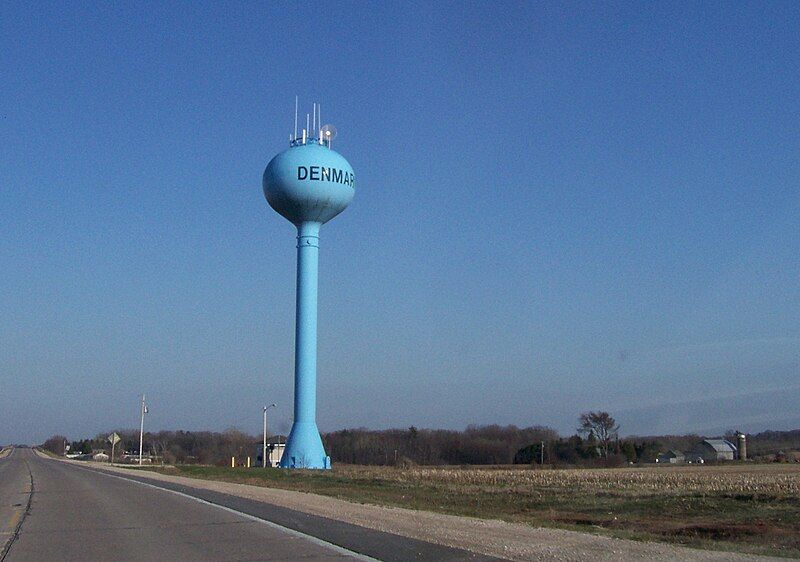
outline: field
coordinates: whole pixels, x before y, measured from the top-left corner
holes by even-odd
[[[364,503],[396,506],[483,518],[492,518],[535,525],[573,529],[635,539],[668,541],[696,547],[800,557],[800,464],[732,464],[728,465],[602,469],[540,470],[503,467],[481,468],[393,468],[338,465],[331,471],[299,471],[191,466],[159,469],[164,472],[186,476],[311,492]]]

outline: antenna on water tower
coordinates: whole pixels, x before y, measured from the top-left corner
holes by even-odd
[[[355,192],[353,169],[345,158],[329,148],[337,130],[331,125],[321,126],[321,115],[318,104],[314,104],[314,132],[320,127],[318,136],[312,136],[307,113],[307,127],[299,141],[296,131],[288,149],[275,156],[268,164],[263,175],[263,190],[269,205],[297,228],[297,261],[294,422],[280,464],[284,468],[330,468],[330,458],[326,455],[316,422],[317,309],[319,235],[320,227],[343,211],[352,200]],[[295,124],[298,103],[296,97]]]

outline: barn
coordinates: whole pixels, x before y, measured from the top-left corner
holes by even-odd
[[[665,453],[660,454],[656,459],[656,463],[669,464],[679,464],[684,462],[685,460],[684,454],[674,450],[670,450]]]
[[[696,460],[702,459],[703,462],[715,461],[734,460],[737,456],[737,447],[732,443],[724,439],[706,439],[699,443],[692,451],[690,457]]]

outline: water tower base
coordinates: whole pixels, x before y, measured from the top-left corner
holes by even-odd
[[[331,469],[330,457],[326,455],[316,422],[294,422],[280,463],[280,468]]]

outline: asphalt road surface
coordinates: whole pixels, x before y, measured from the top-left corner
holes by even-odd
[[[32,449],[16,448],[0,462],[0,562],[66,560],[138,561],[147,560],[191,561],[224,560],[490,560],[467,552],[363,528],[320,517],[310,516],[266,504],[219,494],[204,497],[202,491],[184,487],[170,490],[139,482],[146,480],[134,475],[124,478],[73,464],[40,457]]]

